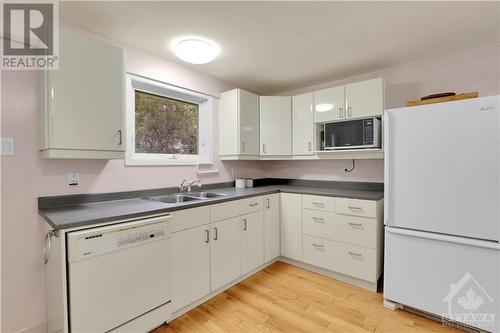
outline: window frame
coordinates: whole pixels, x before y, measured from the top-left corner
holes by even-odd
[[[213,97],[158,81],[128,73],[127,78],[126,129],[127,135],[126,165],[184,165],[213,164]],[[135,153],[135,93],[136,89],[143,92],[190,103],[198,104],[198,155],[174,154],[140,153]]]

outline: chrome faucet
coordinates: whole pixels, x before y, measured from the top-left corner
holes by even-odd
[[[200,187],[202,186],[200,178],[186,184],[184,183],[186,183],[186,179],[183,179],[183,180],[179,186],[178,185],[179,193],[183,193],[187,188],[187,192],[191,192],[191,187],[196,183],[198,183],[198,187]]]

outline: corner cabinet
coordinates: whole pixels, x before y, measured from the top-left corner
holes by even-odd
[[[265,156],[290,155],[292,154],[292,135],[291,122],[292,120],[291,97],[287,96],[260,96],[260,155]]]
[[[59,69],[40,73],[40,96],[42,108],[39,119],[39,134],[40,150],[44,158],[81,158],[104,159],[120,159],[124,157],[125,145],[124,127],[125,121],[125,57],[123,49],[105,43],[83,34],[60,29],[59,36]]]
[[[220,95],[219,110],[219,155],[225,157],[252,156],[259,156],[259,96],[240,89],[234,89],[223,93]]]
[[[306,94],[297,95],[292,97],[292,127],[293,155],[313,155],[314,151],[314,134],[313,93],[304,93]]]

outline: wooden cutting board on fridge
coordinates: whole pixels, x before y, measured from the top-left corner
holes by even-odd
[[[422,105],[438,103],[453,101],[473,98],[477,98],[479,96],[478,92],[470,92],[468,93],[456,94],[456,95],[440,97],[432,98],[426,98],[419,100],[411,101],[407,102],[407,107]]]

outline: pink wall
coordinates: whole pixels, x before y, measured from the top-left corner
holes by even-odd
[[[1,123],[2,136],[16,139],[16,155],[3,157],[1,161],[2,192],[1,230],[2,262],[2,315],[1,332],[13,332],[42,325],[45,319],[44,278],[42,257],[43,225],[38,219],[36,197],[41,196],[80,193],[93,193],[173,186],[177,185],[180,179],[197,177],[194,167],[126,167],[123,161],[61,160],[42,160],[37,153],[37,112],[35,72],[3,72],[1,80],[2,106]],[[437,91],[479,91],[482,96],[499,93],[498,74],[499,45],[453,55],[425,62],[407,65],[340,81],[325,83],[321,88],[382,75],[386,77],[387,85],[386,100],[389,107],[403,106],[406,101]],[[205,183],[227,181],[236,176],[271,177],[360,181],[383,181],[383,160],[359,160],[353,173],[345,174],[343,169],[351,164],[347,161],[240,162],[220,162],[216,157],[214,167],[220,171],[218,175],[202,178]],[[131,72],[190,89],[216,96],[222,91],[232,88],[232,85],[178,64],[135,49],[127,48],[127,69]],[[81,183],[80,188],[67,188],[67,173],[75,170],[80,171]],[[215,136],[218,132],[216,104],[215,109]],[[312,90],[317,87],[310,87],[302,91]]]

